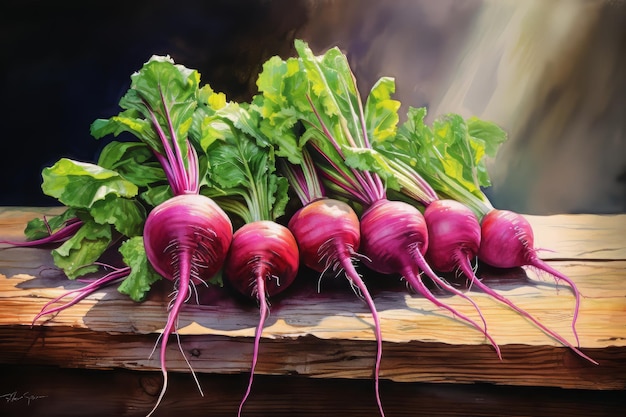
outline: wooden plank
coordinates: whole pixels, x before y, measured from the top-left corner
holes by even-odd
[[[272,314],[265,328],[268,337],[290,338],[311,335],[321,339],[345,338],[359,340],[373,340],[369,309],[346,288],[339,286],[317,293],[314,279],[301,282],[283,296],[273,301]],[[626,268],[626,261],[589,263],[560,262],[557,267],[575,280],[584,295],[577,326],[583,347],[594,348],[626,345],[626,325],[619,318],[626,310],[626,283],[623,279]],[[408,293],[398,280],[397,288],[375,291],[373,296],[380,314],[385,340],[395,343],[414,341],[434,341],[451,344],[458,343],[476,345],[485,344],[482,334],[454,319],[424,298]],[[87,328],[95,332],[145,334],[160,331],[166,318],[168,283],[163,281],[145,302],[137,304],[110,288],[98,292],[45,323],[49,326],[65,326]],[[557,287],[552,280],[533,271],[520,269],[509,272],[508,281],[501,276],[485,275],[484,281],[539,318],[552,329],[572,339],[570,325],[575,299],[565,286]],[[227,290],[215,288],[199,289],[202,304],[189,303],[180,315],[179,333],[251,337],[258,322],[256,305],[233,297]],[[83,284],[57,276],[39,279],[23,274],[0,280],[0,294],[2,306],[0,325],[30,325],[33,318],[47,302],[71,289],[80,288]],[[502,344],[521,343],[532,345],[558,345],[508,309],[485,294],[472,291],[471,295],[489,321],[490,333]],[[445,303],[478,320],[478,316],[470,304],[459,296],[446,296]]]
[[[546,346],[502,345],[503,361],[499,360],[489,346],[419,342],[393,343],[385,342],[381,378],[401,382],[468,383],[478,382],[522,386],[548,386],[582,389],[626,389],[626,354],[623,348],[587,349],[587,353],[596,359],[601,365],[593,365],[580,359],[566,349]],[[149,357],[156,338],[152,335],[115,335],[100,333],[96,336],[88,330],[63,327],[22,328],[3,329],[0,340],[3,347],[0,364],[54,365],[71,368],[112,369],[118,368],[153,371],[159,368],[158,359]],[[298,375],[319,378],[372,379],[374,343],[348,339],[320,339],[309,335],[293,339],[281,338],[263,339],[257,370],[257,374],[278,375]],[[181,348],[196,373],[230,374],[250,371],[252,338],[208,335],[181,336]],[[168,347],[168,370],[184,372],[190,370],[177,346],[174,342]]]
[[[626,215],[596,215],[574,214],[560,214],[549,216],[525,216],[531,224],[534,231],[536,248],[546,249],[538,252],[543,259],[571,259],[604,260],[626,260]]]
[[[543,259],[586,259],[609,260],[626,260],[626,215],[597,215],[575,214],[561,214],[557,215],[545,216],[524,215],[533,227],[535,238],[535,247],[545,249],[539,252]],[[63,211],[63,207],[0,207],[0,239],[23,239],[23,230],[26,223],[33,218],[58,214]]]
[[[42,417],[79,415],[83,417],[130,417],[145,416],[155,403],[161,381],[160,373],[122,370],[102,371],[26,366],[0,366],[0,415],[7,417]],[[548,388],[495,386],[484,384],[444,384],[398,383],[381,381],[381,395],[387,417],[418,416],[445,416],[454,417],[477,416],[590,417],[620,416],[626,404],[626,398],[621,391],[589,391]],[[345,417],[378,415],[372,392],[373,384],[368,380],[318,379],[293,376],[285,377],[258,375],[251,394],[243,411],[243,416],[341,416]],[[248,374],[224,375],[198,374],[199,382],[204,394],[200,395],[192,377],[187,373],[171,373],[168,392],[154,416],[234,416],[246,386]]]
[[[584,361],[501,304],[474,290],[469,293],[483,312],[493,337],[502,346],[503,360],[499,360],[479,332],[458,321],[422,297],[408,293],[399,279],[365,274],[381,317],[384,342],[382,378],[405,382],[487,382],[496,384],[552,386],[591,389],[626,389],[626,261],[621,256],[620,238],[611,237],[610,230],[620,231],[626,216],[565,216],[571,232],[559,231],[560,241],[544,230],[560,230],[561,215],[534,220],[538,244],[551,244],[559,260],[549,262],[575,281],[584,295],[577,327],[582,349],[600,363],[599,367]],[[98,292],[41,325],[30,327],[33,318],[48,301],[82,284],[70,281],[53,268],[48,249],[4,248],[0,250],[0,314],[0,364],[36,364],[99,369],[125,368],[140,370],[158,370],[158,360],[149,356],[165,321],[169,289],[163,281],[141,305],[131,301],[111,287]],[[321,293],[317,292],[318,276],[303,271],[296,286],[272,302],[272,314],[264,330],[257,373],[281,375],[299,374],[317,378],[371,378],[375,346],[370,313],[342,280],[323,279]],[[258,318],[257,306],[234,296],[226,290],[213,287],[199,290],[201,305],[188,304],[181,315],[179,328],[183,350],[199,373],[236,373],[249,371],[253,337]],[[483,281],[540,319],[543,323],[573,342],[571,325],[574,297],[564,285],[556,286],[552,278],[531,269],[497,270],[483,267],[479,272]],[[44,211],[7,209],[0,211],[0,238],[18,238],[27,220]],[[461,297],[437,293],[445,302],[477,320],[477,312]],[[168,353],[168,368],[173,371],[187,371],[187,366],[173,342]],[[575,249],[583,244],[589,250]]]

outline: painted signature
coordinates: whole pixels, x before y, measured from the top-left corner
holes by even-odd
[[[26,401],[28,406],[32,402],[39,399],[48,397],[44,395],[36,395],[31,393],[27,391],[21,394],[16,391],[0,395],[0,400],[4,399],[8,403],[14,403],[20,401]]]

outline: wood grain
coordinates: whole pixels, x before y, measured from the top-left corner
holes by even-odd
[[[131,371],[124,369],[110,370],[61,369],[50,366],[9,366],[0,367],[0,375],[12,375],[12,379],[0,378],[0,393],[8,395],[0,400],[0,414],[4,417],[66,417],[70,416],[93,417],[144,417],[153,406],[161,383],[161,373]],[[469,416],[596,417],[618,416],[622,414],[626,400],[622,391],[585,391],[554,388],[495,386],[484,384],[399,383],[383,380],[381,384],[381,394],[387,417],[418,416],[431,417],[436,416],[465,417]],[[288,376],[257,375],[254,389],[243,410],[243,415],[253,417],[265,416],[286,417],[341,416],[345,417],[378,415],[372,392],[373,384],[368,380],[325,379]],[[154,416],[218,417],[235,415],[248,378],[246,374],[227,375],[199,374],[198,378],[205,396],[201,396],[190,374],[171,373],[169,390]]]
[[[596,366],[575,355],[505,306],[476,290],[468,293],[484,313],[491,334],[503,349],[501,361],[480,333],[418,295],[410,294],[398,277],[381,277],[364,271],[380,314],[384,341],[382,379],[400,382],[465,383],[482,382],[500,385],[538,386],[600,390],[626,389],[626,255],[624,243],[626,216],[561,215],[529,218],[534,227],[537,247],[550,248],[554,252],[541,252],[552,265],[573,279],[584,294],[577,326],[583,351],[599,362]],[[158,370],[158,360],[150,355],[166,317],[169,289],[165,282],[156,287],[144,303],[134,303],[111,287],[98,292],[71,308],[31,328],[32,319],[48,301],[82,284],[68,280],[52,266],[49,249],[11,248],[0,248],[0,364],[42,365],[68,368]],[[272,302],[271,316],[264,329],[257,372],[266,375],[300,375],[314,378],[371,379],[375,349],[371,317],[364,303],[340,279],[324,278],[321,282],[321,292],[317,292],[318,277],[305,270],[292,289]],[[189,303],[180,315],[179,328],[182,349],[196,372],[210,374],[233,374],[249,372],[253,334],[258,322],[257,305],[233,296],[227,289],[213,287],[199,291],[200,305]],[[483,281],[540,319],[543,323],[573,342],[571,323],[574,301],[571,291],[548,275],[528,268],[501,270],[483,267],[478,271]],[[0,239],[18,239],[27,220],[60,209],[4,208],[0,210]],[[439,292],[435,294],[460,311],[478,320],[478,314],[465,299]],[[176,343],[169,344],[168,366],[171,371],[189,372]],[[457,280],[456,285],[463,287],[465,282]]]

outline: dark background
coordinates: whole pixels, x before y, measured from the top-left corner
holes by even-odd
[[[177,62],[201,72],[202,81],[210,83],[216,90],[225,92],[230,99],[248,99],[261,64],[273,54],[290,54],[293,29],[303,23],[304,13],[298,2],[288,1],[259,2],[251,1],[114,1],[103,2],[21,1],[4,1],[0,7],[0,34],[1,58],[0,71],[2,155],[0,205],[57,205],[57,200],[44,196],[40,188],[42,169],[53,164],[62,157],[94,162],[103,144],[90,136],[89,126],[97,118],[107,118],[119,112],[118,101],[129,87],[131,74],[140,68],[153,54],[162,55],[169,54]],[[278,11],[286,11],[290,18],[284,19]]]
[[[515,79],[504,86],[497,72],[482,75],[483,81],[467,93],[466,101],[445,99],[446,94],[469,76],[460,62],[476,51],[467,46],[473,35],[487,33],[496,41],[500,35],[492,30],[502,24],[499,15],[484,22],[488,2],[481,0],[379,0],[308,1],[304,0],[243,1],[153,0],[90,2],[4,0],[0,6],[0,119],[2,142],[0,173],[0,205],[34,206],[59,204],[41,192],[41,170],[63,157],[94,162],[106,139],[96,140],[89,135],[89,126],[95,119],[119,113],[118,102],[129,86],[131,74],[154,54],[169,55],[177,62],[200,71],[203,81],[233,100],[248,100],[256,91],[255,80],[263,62],[273,55],[293,56],[293,38],[307,39],[315,53],[336,45],[346,51],[363,92],[381,75],[396,76],[398,99],[407,104],[488,117],[492,114],[483,110],[493,91],[515,91]],[[526,0],[511,5],[548,4],[546,12],[526,12],[537,20],[521,35],[529,37],[525,49],[538,55],[550,47],[542,66],[534,66],[533,58],[517,71],[520,77],[530,73],[540,79],[515,107],[520,96],[511,95],[511,109],[501,113],[498,123],[512,134],[493,165],[494,188],[486,190],[495,206],[531,214],[576,213],[626,213],[626,9],[620,1],[597,2],[600,6],[588,11],[588,1],[537,2]],[[567,15],[593,16],[582,37],[561,37],[562,41],[549,43],[553,27]]]

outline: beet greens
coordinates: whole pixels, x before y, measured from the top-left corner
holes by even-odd
[[[329,49],[323,56],[315,56],[303,41],[295,41],[299,57],[283,61],[275,57],[266,64],[276,76],[285,79],[280,89],[271,86],[264,94],[279,104],[271,116],[277,126],[293,126],[300,121],[305,129],[300,139],[310,150],[329,195],[352,203],[361,216],[361,248],[367,267],[385,275],[400,274],[417,291],[439,306],[445,308],[483,333],[499,353],[498,346],[486,332],[484,318],[482,327],[469,317],[438,301],[423,282],[419,271],[423,272],[441,287],[465,299],[477,308],[473,301],[434,273],[424,258],[428,236],[422,214],[414,207],[402,202],[388,200],[384,181],[393,180],[393,176],[382,177],[367,168],[374,166],[365,160],[377,156],[369,142],[375,138],[380,141],[395,137],[399,103],[391,98],[394,83],[388,78],[382,78],[372,89],[363,105],[346,57],[336,48]],[[304,71],[306,79],[301,79]]]
[[[527,312],[502,295],[490,288],[477,277],[470,263],[474,258],[496,267],[506,268],[530,265],[548,272],[560,280],[567,282],[574,292],[576,304],[572,321],[572,328],[578,346],[578,336],[575,328],[580,302],[579,292],[574,282],[538,258],[533,245],[533,234],[529,223],[520,214],[505,210],[495,209],[482,189],[491,185],[486,165],[486,158],[495,156],[498,146],[506,140],[506,133],[495,124],[472,117],[466,120],[455,114],[449,114],[435,119],[431,127],[425,124],[426,109],[409,108],[407,121],[399,128],[396,137],[391,140],[374,142],[374,148],[379,152],[378,159],[369,159],[397,180],[390,182],[396,192],[414,203],[426,206],[426,219],[433,244],[426,256],[440,272],[462,272],[473,285],[529,320],[548,335],[592,363],[596,363],[561,335],[548,328]],[[415,192],[421,190],[423,183],[414,179],[423,177],[444,200],[425,200]]]
[[[231,221],[224,211],[211,199],[200,194],[201,180],[200,164],[196,148],[192,145],[192,126],[201,124],[206,114],[204,110],[198,111],[198,103],[214,92],[207,86],[200,90],[200,74],[196,71],[174,63],[170,57],[153,56],[140,70],[131,76],[131,86],[119,103],[123,111],[108,119],[98,119],[91,125],[91,133],[96,138],[128,132],[146,144],[163,169],[167,180],[168,192],[161,195],[163,199],[149,213],[143,228],[143,238],[146,256],[154,269],[165,278],[173,282],[174,289],[165,326],[160,336],[160,365],[163,376],[163,386],[156,403],[150,414],[154,412],[164,397],[167,387],[166,351],[170,334],[174,333],[178,336],[178,317],[183,306],[189,299],[197,284],[208,285],[208,281],[221,269],[233,237]],[[202,394],[201,389],[189,362],[187,363]]]
[[[224,209],[236,218],[237,227],[224,265],[223,276],[227,284],[243,295],[256,301],[259,307],[259,321],[256,328],[249,382],[237,413],[241,415],[245,403],[251,392],[256,365],[259,356],[260,340],[269,312],[269,299],[288,289],[295,279],[299,268],[299,249],[293,234],[279,219],[285,214],[285,208],[289,199],[288,191],[289,183],[277,170],[274,148],[260,131],[258,113],[248,111],[248,105],[231,102],[212,114],[206,115],[203,126],[214,133],[199,142],[208,155],[207,180],[210,186],[206,190]]]

